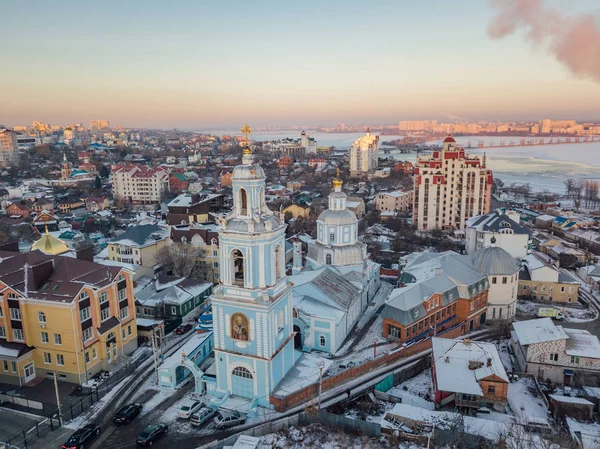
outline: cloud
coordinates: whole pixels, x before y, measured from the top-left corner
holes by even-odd
[[[558,10],[549,6],[542,0],[491,0],[491,4],[498,11],[488,26],[488,35],[493,39],[499,39],[521,30],[525,30],[525,38],[536,48],[547,46],[548,51],[574,74],[583,78],[590,78],[600,83],[600,28],[597,18],[590,14],[568,17],[563,16]]]

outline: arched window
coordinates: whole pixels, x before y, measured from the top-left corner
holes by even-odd
[[[283,308],[281,308],[278,313],[278,332],[284,329],[284,315]]]
[[[326,265],[332,265],[332,256],[331,254],[327,254],[326,257]]]
[[[232,253],[231,258],[232,256],[233,270],[233,283],[237,284],[244,285],[244,257],[241,251],[236,248]]]
[[[253,379],[252,373],[246,368],[241,366],[237,366],[239,367],[234,368],[232,372],[232,375],[244,378]]]
[[[38,320],[40,324],[45,324],[46,322],[46,317],[44,313],[42,312],[38,312]]]
[[[325,336],[321,335],[319,340],[320,344],[321,347],[325,347],[326,341],[326,340]]]
[[[298,314],[296,309],[294,307],[292,311],[293,315],[293,318],[298,318]]]
[[[186,220],[182,220],[181,223],[181,225],[186,225],[187,223],[187,221]]]
[[[84,291],[85,292],[80,293],[79,298],[80,302],[82,300],[88,299],[89,298],[89,294],[88,293]]]
[[[239,189],[240,203],[240,211],[241,215],[248,215],[248,199],[246,190],[242,188]]]
[[[184,236],[181,237],[181,242],[182,244],[186,244],[187,242],[187,238]]]

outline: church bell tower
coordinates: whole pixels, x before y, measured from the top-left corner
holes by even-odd
[[[214,346],[217,382],[216,393],[221,396],[229,394],[257,401],[259,405],[268,406],[270,394],[293,365],[297,356],[294,351],[292,309],[292,290],[285,273],[285,226],[265,204],[265,175],[263,169],[255,163],[249,141],[250,128],[246,125],[242,130],[245,136],[242,164],[235,167],[232,174],[233,200],[233,210],[219,222],[219,236],[221,280],[211,299],[213,310]]]

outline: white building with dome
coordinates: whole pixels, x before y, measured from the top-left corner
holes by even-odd
[[[355,214],[347,208],[347,195],[341,191],[342,181],[337,178],[333,181],[333,190],[329,197],[329,208],[321,213],[317,221],[317,238],[308,244],[305,266],[302,266],[302,258],[298,251],[299,246],[295,246],[295,252],[293,274],[290,279],[293,284],[294,329],[297,333],[296,348],[306,350],[316,350],[334,353],[340,348],[380,286],[379,265],[368,259],[366,245],[358,240],[358,220]]]
[[[496,322],[509,322],[513,321],[516,311],[519,275],[520,267],[516,260],[512,257],[510,253],[496,245],[496,241],[493,236],[490,242],[491,246],[476,251],[472,256],[472,263],[475,268],[486,275],[489,281],[488,304],[487,321],[491,323]]]

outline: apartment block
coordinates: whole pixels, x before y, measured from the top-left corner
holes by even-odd
[[[164,167],[151,168],[147,166],[134,164],[122,164],[114,167],[112,172],[113,190],[114,199],[118,202],[128,202],[134,205],[155,205],[160,203],[164,195],[169,189],[169,173]]]

